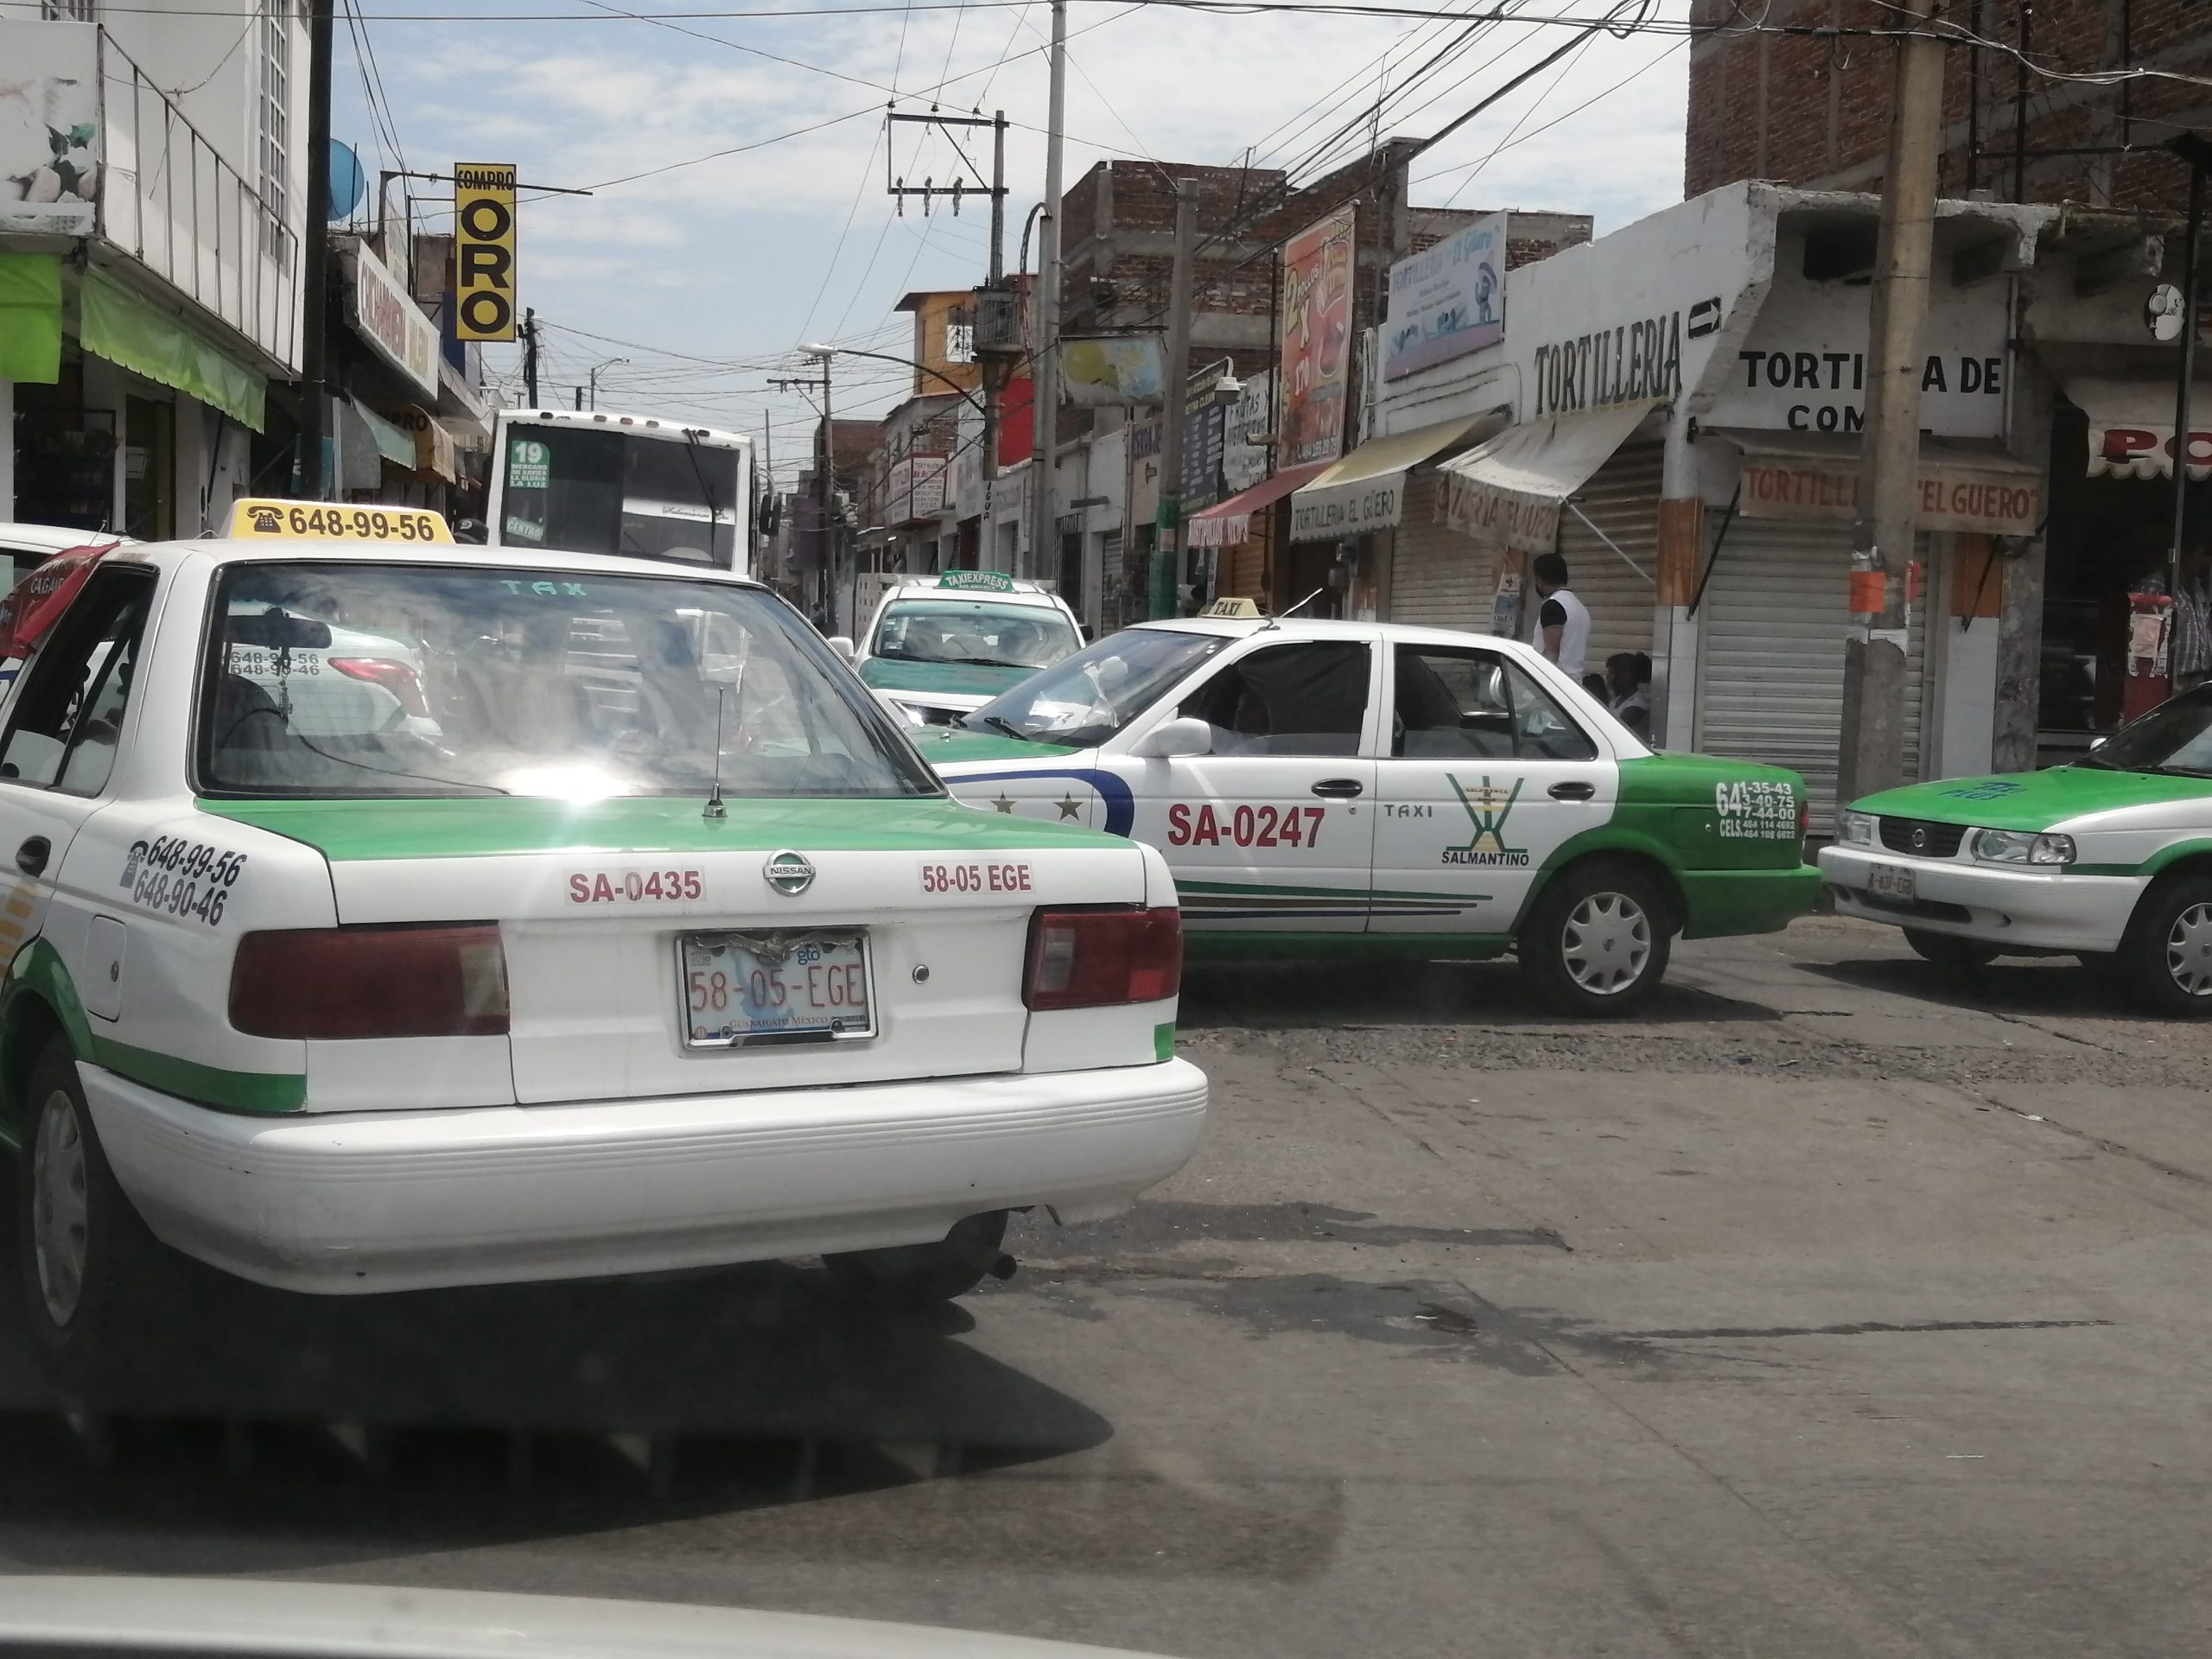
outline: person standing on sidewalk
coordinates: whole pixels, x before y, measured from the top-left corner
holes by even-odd
[[[1570,573],[1565,559],[1555,551],[1539,555],[1533,563],[1532,573],[1540,600],[1535,639],[1544,656],[1579,682],[1582,677],[1591,622],[1590,613],[1567,586]]]

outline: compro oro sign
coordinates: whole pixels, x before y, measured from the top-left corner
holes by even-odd
[[[456,292],[455,334],[463,341],[512,341],[517,336],[515,189],[516,167],[512,164],[454,164]]]

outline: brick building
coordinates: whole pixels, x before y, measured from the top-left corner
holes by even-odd
[[[2212,125],[2212,91],[2177,80],[2134,78],[2113,86],[2058,79],[2024,68],[2017,52],[2052,71],[2086,75],[2130,66],[2212,77],[2212,21],[2198,0],[1955,0],[1946,17],[1967,39],[1948,48],[1939,194],[1961,198],[1986,189],[1997,199],[2173,214],[2183,210],[2186,169],[2158,147],[2175,132]],[[1886,42],[1864,35],[1827,36],[1774,33],[1776,28],[1895,28],[1900,14],[1876,0],[1780,0],[1761,13],[1764,31],[1732,29],[1746,14],[1736,0],[1693,0],[1692,21],[1713,28],[1692,45],[1685,165],[1686,195],[1695,196],[1736,180],[1759,179],[1815,188],[1880,190],[1893,59]]]

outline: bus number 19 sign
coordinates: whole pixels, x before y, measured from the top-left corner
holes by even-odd
[[[456,164],[454,168],[456,232],[456,337],[462,341],[513,341],[517,337],[515,191],[517,169],[513,164]]]

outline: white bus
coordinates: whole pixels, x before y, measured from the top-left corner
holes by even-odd
[[[670,419],[598,412],[502,409],[496,415],[486,522],[488,545],[641,556],[752,574],[756,486],[752,438]]]

